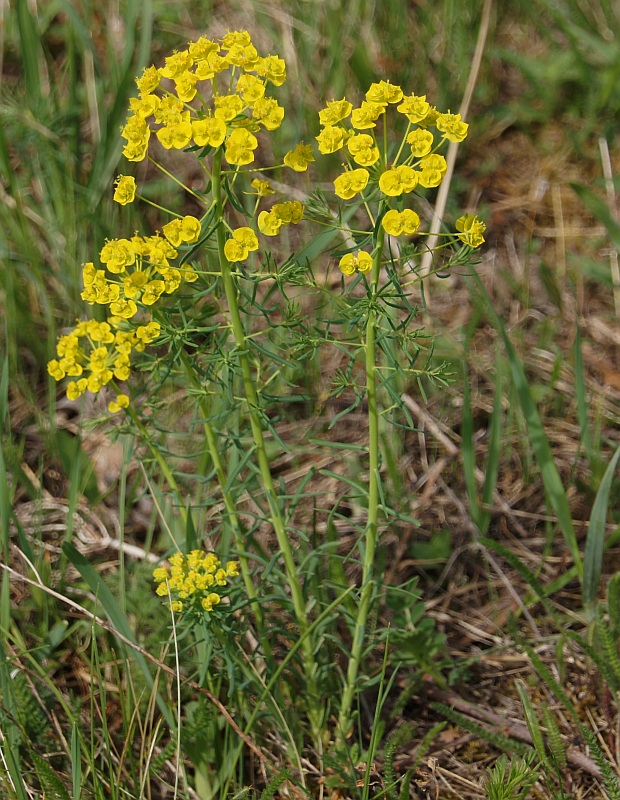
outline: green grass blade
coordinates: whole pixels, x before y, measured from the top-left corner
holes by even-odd
[[[515,683],[522,705],[527,726],[531,736],[533,744],[540,762],[544,765],[547,763],[547,758],[543,735],[531,701],[520,680]]]
[[[471,396],[468,375],[465,366],[463,385],[463,406],[461,432],[461,441],[463,472],[472,520],[479,530],[482,516],[475,473],[476,466],[475,455],[473,413],[471,403]]]
[[[588,414],[588,407],[585,388],[585,376],[583,360],[581,330],[579,325],[577,325],[574,347],[574,356],[575,388],[577,407],[577,414],[579,425],[581,432],[581,439],[585,452],[586,457],[591,470],[594,462],[594,458]]]
[[[543,424],[527,380],[523,366],[512,344],[503,323],[493,308],[491,301],[478,276],[473,274],[479,291],[486,300],[488,312],[503,341],[508,355],[512,377],[521,409],[527,425],[530,441],[538,462],[547,498],[557,517],[558,524],[568,547],[581,581],[583,580],[583,562],[580,553],[566,492],[562,483]]]
[[[73,797],[77,800],[82,796],[82,766],[79,730],[76,722],[73,722],[71,733],[71,762],[72,784]]]
[[[63,552],[72,564],[80,573],[82,577],[88,584],[100,603],[115,629],[125,638],[129,641],[137,644],[135,637],[126,617],[121,610],[111,592],[100,576],[84,556],[80,553],[69,543],[65,542],[63,546]],[[154,681],[146,660],[139,651],[133,649],[133,656],[141,669],[150,688],[154,687]],[[159,693],[157,693],[157,702],[162,714],[171,728],[175,727],[175,720],[170,710]]]
[[[30,11],[27,0],[17,0],[16,8],[24,74],[24,82],[28,99],[32,108],[37,106],[41,99],[41,77],[39,59],[41,52],[40,40],[37,30],[35,21]]]
[[[588,607],[596,603],[602,568],[606,525],[610,490],[620,455],[620,448],[619,446],[608,466],[600,485],[592,508],[584,555],[583,596],[584,602]]]
[[[496,371],[493,414],[491,420],[487,460],[482,496],[482,513],[480,523],[481,533],[486,534],[490,524],[491,512],[484,509],[492,504],[498,477],[503,445],[502,439],[503,425],[503,410],[502,406],[503,394],[503,384],[501,366],[501,360],[498,354],[496,361]]]

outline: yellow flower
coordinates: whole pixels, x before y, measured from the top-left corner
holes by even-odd
[[[319,144],[319,149],[321,153],[326,154],[332,153],[337,151],[343,147],[346,141],[348,134],[345,128],[338,126],[332,126],[330,125],[325,127],[317,137],[315,137]]]
[[[146,344],[150,343],[160,336],[161,327],[159,322],[155,321],[152,321],[144,326],[139,326],[136,331],[136,338]]]
[[[418,181],[418,175],[413,168],[402,164],[401,166],[385,171],[381,176],[379,180],[379,186],[382,192],[389,196],[396,196],[413,191]]]
[[[359,130],[369,129],[375,127],[377,118],[385,112],[385,106],[381,104],[367,101],[363,101],[360,107],[353,110],[351,116],[351,123],[353,127]]]
[[[400,102],[403,97],[403,93],[401,87],[382,80],[378,83],[373,83],[366,93],[366,100],[370,102],[384,104]]]
[[[177,247],[184,243],[189,244],[195,243],[198,239],[200,235],[201,229],[200,221],[192,216],[188,215],[180,219],[175,219],[164,225],[162,230],[167,240],[175,247]]]
[[[122,205],[126,205],[134,201],[137,188],[135,178],[132,176],[127,176],[119,175],[115,182],[115,191],[113,197],[114,201]]]
[[[276,130],[281,124],[284,117],[284,108],[280,107],[275,99],[264,97],[256,101],[252,109],[253,118],[262,123],[265,128],[270,131]]]
[[[159,72],[155,66],[151,66],[147,68],[144,68],[142,76],[136,79],[136,84],[140,94],[143,97],[152,93],[158,86],[161,80]]]
[[[289,167],[298,172],[302,172],[306,171],[310,163],[315,161],[312,151],[311,145],[306,145],[302,142],[297,145],[294,149],[288,152],[284,157],[284,164]]]
[[[402,212],[392,209],[385,214],[382,220],[382,226],[387,233],[394,236],[399,236],[403,234],[411,235],[417,231],[420,225],[420,219],[417,213],[410,209],[406,209]]]
[[[260,197],[265,197],[271,195],[275,193],[275,191],[272,187],[269,181],[256,178],[252,180],[251,184],[252,188],[256,189],[256,194]]]
[[[486,229],[486,224],[475,215],[464,215],[456,221],[457,236],[460,240],[474,248],[481,246],[485,240],[482,234]]]
[[[47,369],[48,373],[57,381],[63,380],[66,374],[64,369],[60,365],[57,359],[53,359],[48,362]]]
[[[148,284],[146,284],[144,292],[142,296],[142,303],[146,305],[152,305],[157,302],[161,295],[165,290],[165,284],[163,280],[151,280]]]
[[[303,205],[298,201],[290,201],[279,204],[275,204],[269,212],[263,211],[259,214],[258,221],[259,230],[265,235],[270,236],[274,236],[278,234],[282,225],[294,224],[298,224],[303,217]]]
[[[137,304],[131,299],[120,298],[110,304],[110,312],[115,316],[124,319],[131,319],[137,312]]]
[[[188,104],[195,96],[197,92],[196,85],[198,79],[196,75],[188,70],[187,70],[174,78],[176,93],[180,100]]]
[[[375,145],[375,140],[368,134],[357,134],[349,138],[347,142],[347,148],[353,157],[355,162],[361,166],[370,166],[378,160],[380,156],[379,150]]]
[[[142,289],[148,280],[148,276],[145,272],[138,270],[127,276],[123,280],[123,291],[126,298],[133,299],[140,296]]]
[[[347,253],[340,259],[339,266],[340,270],[347,276],[353,275],[357,271],[364,273],[367,273],[371,270],[373,262],[370,254],[364,251],[358,251],[358,253]]]
[[[189,69],[193,64],[193,58],[187,50],[174,53],[165,59],[165,68],[160,68],[159,73],[164,77],[174,79]]]
[[[203,609],[208,612],[212,610],[213,606],[219,604],[222,598],[216,593],[210,593],[207,597],[203,598],[201,604]]]
[[[444,133],[444,137],[450,141],[455,142],[461,142],[466,138],[469,125],[461,120],[461,114],[439,113],[435,122],[435,124],[438,130]]]
[[[241,166],[251,163],[254,159],[254,151],[258,146],[258,141],[254,135],[245,129],[239,128],[235,128],[228,138],[226,144],[225,156],[229,164]]]
[[[219,559],[211,553],[205,553],[199,550],[193,550],[188,555],[178,552],[170,556],[170,568],[158,567],[153,571],[153,579],[156,584],[156,592],[158,596],[171,598],[173,610],[183,611],[188,609],[194,612],[211,611],[213,607],[221,603],[222,597],[220,593],[222,588],[228,586],[228,578],[236,577],[239,573],[237,562],[230,562],[221,568]]]
[[[123,394],[117,394],[116,399],[110,402],[108,406],[108,410],[112,413],[116,413],[123,409],[128,408],[130,403],[130,399],[127,395]]]
[[[238,78],[236,86],[236,92],[240,94],[245,102],[251,107],[260,99],[265,95],[265,85],[260,79],[253,75],[245,73]]]
[[[214,117],[218,119],[229,122],[242,113],[244,106],[242,99],[237,95],[222,95],[215,97],[214,103],[215,107]]]
[[[350,115],[352,110],[352,104],[344,98],[341,100],[332,100],[327,103],[327,107],[319,112],[319,117],[321,125],[326,126],[333,126]]]
[[[299,201],[288,201],[288,202],[276,204],[272,207],[272,211],[280,219],[283,224],[297,224],[302,220],[304,211],[303,204]]]
[[[426,100],[426,96],[409,95],[403,97],[403,102],[396,108],[399,112],[405,115],[410,122],[417,123],[425,119],[431,107]]]
[[[366,169],[360,168],[354,170],[350,170],[337,177],[334,182],[335,190],[336,195],[344,199],[350,199],[360,192],[364,190],[369,180],[369,173]]]
[[[87,382],[77,381],[79,382],[70,381],[67,386],[66,395],[67,393],[67,398],[71,401],[78,399],[86,390]]]
[[[161,104],[161,100],[158,95],[151,94],[140,98],[130,98],[130,107],[135,115],[145,120],[156,113]]]
[[[156,132],[156,135],[162,145],[167,149],[183,149],[188,146],[191,140],[193,131],[190,119],[190,112],[188,111],[180,115],[179,120],[171,124],[165,125]]]
[[[427,188],[431,188],[439,185],[447,169],[447,164],[445,158],[438,154],[431,154],[421,159],[419,165],[421,172],[418,173],[418,180],[419,184]]]
[[[155,112],[155,120],[159,123],[165,125],[175,125],[180,121],[184,107],[182,101],[172,95],[167,95],[162,100]]]
[[[409,133],[406,140],[411,146],[412,154],[416,157],[420,158],[428,154],[432,149],[434,140],[433,135],[430,131],[420,128],[419,128]]]
[[[277,236],[282,225],[282,221],[274,211],[261,211],[258,217],[258,227],[261,233],[268,236]]]
[[[199,146],[209,145],[213,147],[218,147],[223,143],[226,133],[226,125],[223,120],[211,117],[192,121],[192,135],[195,143]]]
[[[113,239],[106,243],[100,252],[100,259],[102,263],[106,265],[109,271],[113,273],[120,273],[124,271],[126,267],[135,263],[136,254],[131,242],[126,239]]]
[[[262,59],[258,59],[255,65],[256,73],[264,77],[276,86],[281,86],[284,82],[286,78],[286,65],[284,60],[278,56],[274,55],[270,55]]]
[[[242,227],[232,231],[232,239],[228,239],[225,244],[224,251],[227,259],[231,262],[237,262],[245,260],[248,256],[250,251],[254,251],[258,249],[259,244],[256,235],[252,229],[248,227]]]

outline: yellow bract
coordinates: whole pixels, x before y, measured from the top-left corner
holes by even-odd
[[[475,215],[464,215],[456,221],[456,227],[458,238],[466,244],[474,248],[478,247],[484,243],[484,239],[483,234],[486,229],[486,224]]]
[[[364,190],[368,182],[370,175],[366,169],[360,168],[361,169],[350,170],[337,177],[334,181],[335,193],[343,199],[350,199],[360,192]]]
[[[379,180],[379,187],[384,194],[390,196],[398,196],[404,193],[408,193],[414,190],[418,182],[418,175],[412,167],[404,165],[383,172]]]
[[[364,251],[359,251],[356,253],[347,253],[340,259],[339,266],[340,270],[347,276],[353,275],[357,271],[364,273],[368,273],[372,268],[373,261],[371,255]]]
[[[122,205],[126,205],[132,202],[135,198],[137,188],[135,178],[132,176],[119,175],[115,182],[115,191],[113,197],[114,201]]]
[[[387,233],[394,236],[399,236],[403,234],[411,235],[417,231],[420,225],[420,218],[416,212],[410,209],[406,209],[402,212],[392,209],[385,214],[382,220],[382,226]]]
[[[239,262],[244,260],[248,257],[249,252],[257,250],[259,245],[256,235],[252,229],[248,227],[242,227],[232,231],[232,238],[227,240],[224,247],[224,252],[227,259],[231,262]]]
[[[311,145],[306,145],[302,142],[284,156],[284,164],[289,167],[298,172],[302,172],[306,171],[310,163],[315,161]]]

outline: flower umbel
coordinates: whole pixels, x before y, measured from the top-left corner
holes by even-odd
[[[239,567],[237,562],[231,560],[222,566],[221,562],[214,554],[195,549],[186,555],[180,552],[174,553],[169,559],[170,567],[157,567],[153,572],[153,579],[157,584],[156,593],[162,597],[171,597],[173,610],[178,613],[192,611],[199,614],[212,611],[214,607],[221,603],[230,579],[239,575]]]

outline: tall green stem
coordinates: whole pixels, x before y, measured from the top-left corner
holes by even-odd
[[[243,554],[242,539],[242,530],[233,499],[230,493],[226,488],[228,482],[217,444],[216,434],[208,418],[209,410],[204,396],[200,396],[199,402],[203,418],[203,426],[208,449],[219,483],[226,512],[227,520],[233,532],[238,551],[237,558],[240,564],[242,576],[248,597],[252,602],[252,608],[254,612],[260,637],[263,639],[264,629],[264,617],[252,579],[247,556]],[[200,389],[200,383],[185,352],[181,351],[181,359],[189,379],[196,388]],[[271,649],[267,641],[262,641],[266,656],[270,657]]]
[[[352,724],[351,712],[366,634],[366,627],[374,589],[374,562],[378,536],[378,519],[380,488],[379,461],[379,417],[377,395],[376,313],[375,307],[384,243],[384,229],[379,228],[371,273],[369,307],[365,335],[365,364],[369,427],[368,451],[369,456],[368,516],[364,538],[363,565],[361,592],[347,672],[346,681],[340,707],[337,732],[338,740],[343,742]]]
[[[309,715],[314,732],[317,736],[320,728],[320,713],[316,680],[316,667],[311,638],[308,634],[309,624],[297,568],[270,468],[262,425],[260,403],[248,352],[248,347],[238,301],[238,292],[232,272],[231,265],[224,252],[226,234],[223,222],[223,210],[221,176],[222,150],[218,149],[214,157],[212,180],[213,197],[216,208],[216,215],[221,221],[217,229],[217,240],[222,279],[227,302],[231,326],[236,345],[258,465],[269,508],[269,514],[283,559],[294,610],[303,643],[303,660],[311,706]]]

